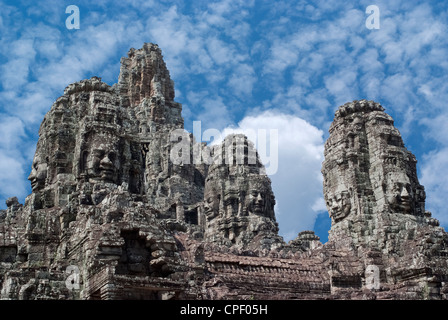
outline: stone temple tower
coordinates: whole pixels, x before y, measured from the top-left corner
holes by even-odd
[[[325,159],[322,166],[324,196],[332,223],[329,235],[329,244],[354,250],[367,266],[372,265],[379,270],[383,281],[394,282],[401,269],[416,277],[425,275],[424,269],[429,267],[428,261],[424,262],[418,257],[431,254],[434,250],[446,251],[446,236],[436,219],[432,218],[430,212],[425,211],[425,189],[418,181],[415,156],[406,148],[398,130],[394,125],[392,117],[385,113],[383,106],[373,101],[361,100],[347,103],[339,107],[335,114],[334,121],[329,129],[330,135],[325,145]]]
[[[373,240],[378,242],[381,231],[380,224],[388,223],[393,217],[409,216],[417,223],[437,223],[432,219],[428,219],[430,214],[425,212],[425,196],[424,187],[418,183],[415,156],[406,149],[398,129],[394,127],[393,119],[384,112],[384,108],[380,104],[370,101],[362,100],[345,104],[338,109],[335,115],[335,119],[330,128],[330,136],[325,145],[325,159],[322,169],[324,177],[324,195],[332,222],[332,229],[331,234],[347,231],[362,220],[364,231],[357,236],[363,235],[364,239],[352,239],[355,243]]]
[[[271,181],[265,173],[265,169],[259,158],[254,146],[243,134],[228,135],[222,143],[215,148],[214,161],[209,168],[205,184],[204,197],[204,210],[206,218],[206,225],[204,237],[208,241],[226,245],[235,245],[248,248],[270,248],[280,244],[282,240],[278,235],[278,225],[276,221],[274,212],[275,198],[271,186]]]
[[[144,171],[143,178],[144,191],[150,203],[157,209],[164,212],[169,212],[171,216],[184,215],[186,211],[196,216],[191,219],[198,220],[198,203],[202,200],[205,168],[187,163],[180,166],[174,165],[170,159],[171,150],[176,142],[170,140],[172,130],[183,130],[182,105],[174,101],[175,94],[174,83],[171,79],[160,49],[156,44],[145,43],[141,49],[130,49],[127,57],[122,57],[119,79],[116,87],[121,103],[128,111],[130,119],[135,119],[136,134],[142,150]]]

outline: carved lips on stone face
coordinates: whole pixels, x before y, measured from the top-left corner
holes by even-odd
[[[30,180],[33,193],[34,192],[39,191],[45,187],[45,183],[47,175],[47,163],[42,161],[41,157],[37,155],[36,155],[33,160],[32,169],[30,175],[28,176],[28,180]]]

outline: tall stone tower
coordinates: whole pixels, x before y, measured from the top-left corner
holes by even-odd
[[[324,195],[332,222],[330,238],[336,234],[345,232],[354,235],[350,230],[356,225],[364,229],[353,240],[355,244],[373,241],[381,241],[383,226],[400,217],[406,218],[421,224],[438,224],[435,220],[429,218],[429,213],[425,211],[425,196],[424,187],[418,183],[415,156],[406,149],[398,129],[394,127],[393,119],[384,112],[384,108],[380,104],[370,101],[362,100],[348,103],[340,107],[336,112],[334,121],[330,127],[330,136],[325,145],[325,160],[322,167],[322,171],[324,178]]]
[[[157,45],[145,43],[142,49],[131,49],[128,53],[128,58],[121,58],[121,66],[117,89],[121,100],[121,104],[126,107],[131,118],[135,119],[138,137],[143,153],[144,170],[143,182],[146,196],[152,205],[159,210],[167,212],[174,218],[178,215],[184,215],[186,210],[194,215],[198,214],[198,202],[202,201],[205,169],[201,166],[195,167],[191,162],[178,165],[174,165],[170,158],[171,151],[177,140],[171,142],[171,133],[175,130],[183,130],[182,105],[174,101],[175,93],[174,84],[164,62],[161,51]]]
[[[446,265],[445,259],[436,257],[430,261],[421,259],[422,256],[429,256],[435,253],[444,255],[446,251],[447,237],[437,220],[431,217],[431,213],[425,210],[425,196],[424,187],[418,182],[415,156],[406,149],[398,129],[394,127],[394,121],[384,110],[380,104],[372,101],[362,100],[344,104],[336,111],[334,121],[330,127],[330,135],[325,145],[325,159],[322,166],[324,196],[332,223],[329,235],[329,245],[354,250],[367,267],[372,265],[379,270],[383,281],[391,283],[404,276],[401,272],[425,279],[427,269],[437,273],[439,263]]]
[[[271,186],[271,181],[265,173],[265,168],[261,162],[253,144],[247,137],[241,134],[227,136],[222,143],[214,149],[214,162],[210,165],[205,183],[204,200],[204,210],[206,219],[205,240],[225,245],[235,245],[241,248],[250,248],[255,249],[266,248],[270,249],[280,246],[282,240],[278,235],[278,225],[276,221],[274,212],[275,198]]]

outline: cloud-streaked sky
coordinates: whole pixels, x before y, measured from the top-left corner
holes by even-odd
[[[5,208],[5,199],[16,195],[22,203],[31,190],[27,180],[38,136],[37,132],[44,115],[68,84],[97,75],[110,85],[117,82],[121,58],[131,47],[141,48],[144,42],[154,42],[161,48],[176,89],[176,101],[182,103],[186,129],[192,131],[193,121],[202,121],[202,129],[215,128],[224,132],[232,128],[278,128],[279,144],[279,170],[271,178],[277,201],[276,212],[281,234],[287,240],[294,238],[299,231],[314,229],[324,242],[329,228],[329,219],[322,198],[322,178],[320,173],[324,143],[337,106],[353,100],[365,99],[378,101],[394,119],[408,149],[418,157],[418,177],[427,190],[427,207],[446,229],[448,225],[448,214],[444,204],[448,188],[448,108],[446,104],[448,100],[448,3],[444,1],[292,1],[236,0],[206,1],[153,1],[143,0],[121,1],[0,1],[0,181],[0,208]],[[80,29],[66,29],[66,8],[69,4],[79,6]],[[380,29],[368,29],[365,22],[369,15],[365,9],[370,5],[376,5],[380,11]]]

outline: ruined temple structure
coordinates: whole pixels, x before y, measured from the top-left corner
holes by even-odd
[[[350,102],[337,108],[325,149],[325,159],[322,166],[324,196],[332,223],[328,242],[322,244],[312,230],[300,232],[297,238],[286,244],[279,235],[274,209],[275,198],[270,181],[252,143],[243,135],[231,135],[214,148],[196,143],[193,136],[184,130],[180,104],[174,101],[174,86],[157,44],[144,44],[143,48],[130,50],[127,57],[122,59],[118,83],[110,86],[97,77],[70,84],[55,102],[43,120],[29,179],[33,190],[22,205],[15,197],[7,199],[7,209],[0,211],[0,299],[164,299],[446,299],[448,292],[448,235],[425,208],[425,192],[417,177],[415,157],[405,146],[393,120],[379,103],[363,100]],[[205,152],[213,161],[172,161],[181,158],[191,160],[196,147]]]

